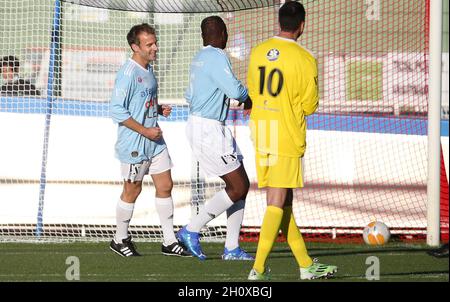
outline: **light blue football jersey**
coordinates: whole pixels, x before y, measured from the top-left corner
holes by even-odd
[[[229,108],[229,99],[235,99],[243,103],[247,99],[248,91],[235,76],[232,71],[231,64],[227,56],[223,50],[209,45],[198,52],[191,63],[189,85],[184,96],[190,105],[190,114],[223,122],[227,116]]]
[[[117,140],[115,146],[116,157],[123,163],[135,164],[149,159],[163,151],[167,147],[163,138],[156,142],[149,139],[121,124],[124,121],[131,117],[145,127],[157,127],[158,112],[157,109],[157,82],[151,66],[146,69],[130,58],[126,62],[117,73],[115,84],[110,106],[111,116],[114,122],[118,123]]]

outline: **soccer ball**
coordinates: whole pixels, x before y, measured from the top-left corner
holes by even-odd
[[[366,226],[365,227],[363,231],[363,237],[366,244],[373,245],[382,245],[388,242],[390,238],[390,233],[389,229],[387,225],[379,221],[372,221]]]

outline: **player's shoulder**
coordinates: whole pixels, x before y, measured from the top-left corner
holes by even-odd
[[[130,58],[122,65],[122,66],[117,73],[117,77],[119,78],[128,79],[133,79],[141,77],[143,77],[148,73],[146,72],[151,72],[153,71],[150,65],[147,69],[146,69],[138,64],[137,62]]]
[[[296,42],[293,41],[288,45],[285,46],[287,47],[281,50],[287,52],[289,57],[292,58],[292,62],[297,62],[304,67],[313,68],[317,65],[317,62],[315,54],[310,50],[302,45]]]
[[[277,48],[274,44],[273,38],[271,38],[259,43],[252,48],[251,51],[250,55],[251,59],[254,63],[266,60],[271,53],[272,50],[277,49]],[[278,50],[274,52],[276,53],[274,54],[279,53]]]
[[[205,47],[199,52],[204,56],[205,56],[214,60],[222,58],[225,59],[227,58],[225,51],[219,48],[213,47],[209,45]]]
[[[119,70],[117,74],[118,74],[118,77],[127,79],[131,79],[135,77],[137,72],[139,71],[139,66],[130,58],[126,60]]]
[[[287,51],[294,52],[310,57],[314,57],[313,53],[304,47],[293,40],[277,36],[268,39],[260,43],[253,47],[254,52],[262,51],[266,51],[272,49],[276,49],[280,51]]]
[[[268,47],[272,47],[275,42],[274,38],[270,38],[268,39],[263,41],[253,47],[252,51],[255,52],[265,51]]]
[[[316,60],[316,57],[314,53],[310,50],[304,46],[300,44],[296,43],[298,52],[307,60],[313,62],[317,61]]]
[[[305,59],[308,60],[315,60],[315,56],[313,52],[301,44],[293,40],[288,39],[280,37],[275,37],[274,40],[275,41],[279,43],[281,48],[288,50],[293,52],[295,56],[300,56]]]
[[[299,58],[301,62],[306,63],[316,64],[316,59],[314,53],[305,47],[299,44],[293,40],[276,36],[262,42],[255,46],[252,50],[252,55],[255,57],[260,58],[264,57],[270,60],[275,60],[281,55],[289,60],[295,58],[296,62]]]

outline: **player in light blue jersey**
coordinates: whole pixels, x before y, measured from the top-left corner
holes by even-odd
[[[203,49],[199,51],[193,59],[190,69],[190,79],[189,86],[186,92],[185,97],[190,106],[189,114],[208,119],[224,122],[228,114],[230,103],[229,99],[235,99],[245,103],[248,97],[248,91],[235,76],[232,71],[231,64],[223,49],[215,47],[211,45],[206,45]]]
[[[155,29],[145,23],[132,27],[127,36],[128,42],[132,50],[133,54],[118,72],[111,102],[111,115],[114,122],[118,123],[118,133],[115,147],[116,155],[121,163],[122,176],[124,180],[122,193],[116,207],[116,233],[109,248],[121,256],[139,256],[128,232],[128,228],[133,212],[135,202],[141,192],[144,175],[151,174],[155,188],[155,203],[162,227],[164,240],[162,247],[162,253],[166,255],[185,256],[193,256],[177,241],[173,228],[173,201],[171,195],[173,184],[171,176],[172,163],[160,128],[157,121],[159,114],[167,117],[171,112],[171,107],[167,105],[158,105],[157,92],[157,83],[150,62],[155,60],[158,49]]]
[[[250,183],[242,162],[242,157],[230,130],[225,125],[225,120],[229,111],[230,99],[235,99],[244,104],[244,115],[250,114],[251,103],[246,89],[234,75],[232,71],[230,62],[224,51],[228,38],[226,26],[223,20],[217,16],[212,16],[204,19],[201,24],[201,28],[204,48],[198,52],[191,63],[190,80],[185,96],[191,107],[186,129],[186,133],[194,156],[207,176],[220,176],[224,181],[227,187],[214,195],[191,221],[177,233],[177,238],[197,257],[202,260],[206,258],[199,244],[199,234],[202,228],[210,221],[222,213],[227,211],[227,235],[222,260],[253,260],[253,257],[246,253],[239,245],[239,236],[244,213],[245,199],[249,189]]]

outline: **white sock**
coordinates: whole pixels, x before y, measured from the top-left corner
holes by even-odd
[[[205,204],[205,205],[200,211],[198,215],[192,218],[190,223],[186,227],[188,231],[193,232],[200,232],[201,228],[207,224],[210,221],[221,214],[227,209],[233,205],[232,201],[229,197],[224,189],[215,194],[210,201]]]
[[[174,209],[172,197],[163,198],[155,197],[155,204],[156,210],[159,216],[162,229],[163,233],[163,245],[167,246],[177,241],[175,237],[173,226],[173,213]]]
[[[121,243],[122,243],[122,240],[128,237],[128,230],[129,224],[133,214],[134,207],[135,203],[129,203],[125,202],[120,199],[117,203],[116,210],[116,231],[115,238],[116,242]]]
[[[227,234],[226,238],[225,247],[229,250],[233,250],[239,246],[239,241],[240,231],[244,215],[245,200],[240,200],[232,205],[231,207],[227,209]]]

